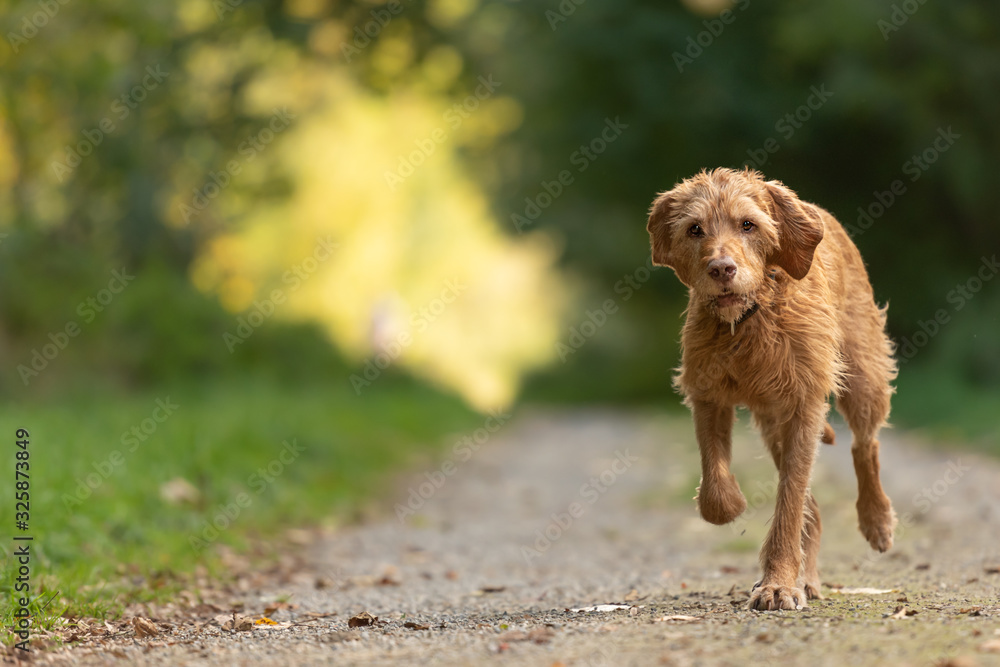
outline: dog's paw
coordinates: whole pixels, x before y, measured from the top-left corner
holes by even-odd
[[[821,592],[821,586],[818,580],[813,581],[808,581],[804,583],[803,588],[804,591],[808,600],[820,600],[825,599]]]
[[[859,529],[874,550],[884,552],[893,546],[893,535],[897,520],[896,516],[887,498],[883,502],[873,503],[863,503],[859,500],[857,505],[859,521]]]
[[[746,510],[747,502],[734,475],[730,475],[720,481],[713,481],[704,477],[696,493],[695,499],[702,517],[711,524],[722,525],[730,523]]]
[[[795,610],[807,607],[807,593],[802,589],[795,587],[758,582],[753,587],[747,609],[760,611],[779,610]]]

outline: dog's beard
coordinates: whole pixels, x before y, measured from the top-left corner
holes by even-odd
[[[732,292],[726,292],[707,296],[707,302],[708,310],[721,321],[734,326],[737,320],[748,310],[753,306],[754,301],[752,295]]]

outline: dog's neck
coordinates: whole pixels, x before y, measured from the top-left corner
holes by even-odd
[[[759,308],[759,303],[755,301],[754,303],[735,320],[730,323],[731,329],[731,334],[735,336],[735,328],[741,324],[758,312]]]

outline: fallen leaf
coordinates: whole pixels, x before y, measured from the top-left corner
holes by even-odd
[[[904,619],[915,615],[919,612],[917,610],[909,609],[902,605],[897,606],[892,614],[887,617],[897,619]]]
[[[550,627],[541,627],[531,630],[528,634],[528,639],[536,644],[541,644],[549,642],[555,633]]]
[[[570,611],[577,613],[588,613],[595,612],[602,613],[620,610],[627,610],[631,608],[631,605],[617,604],[605,604],[601,605],[597,605],[589,607],[571,609]]]
[[[375,625],[378,621],[378,617],[373,616],[367,612],[362,612],[357,615],[349,619],[348,624],[349,628],[365,627]]]
[[[980,605],[975,607],[963,608],[959,610],[959,613],[964,614],[968,614],[971,616],[981,616],[982,614],[981,612],[982,608]]]
[[[385,568],[381,576],[377,579],[376,584],[382,586],[399,586],[403,580],[399,569],[395,566],[390,565]]]
[[[180,505],[184,503],[188,503],[192,505],[197,505],[201,499],[201,493],[196,487],[182,477],[176,477],[161,485],[159,492],[161,499],[172,505]]]
[[[987,574],[1000,574],[1000,565],[990,565],[984,567],[984,572]]]
[[[217,625],[223,627],[228,623],[232,621],[232,614],[220,614],[213,617],[206,625]]]
[[[405,628],[413,630],[429,630],[431,626],[426,624],[422,624],[413,622],[405,622],[403,626]]]
[[[132,621],[132,625],[135,631],[137,637],[142,638],[155,636],[159,634],[159,629],[149,620],[139,617],[133,617]]]
[[[299,605],[281,601],[277,601],[266,606],[264,612],[265,616],[271,615],[280,610],[286,609],[291,610],[297,609]]]
[[[1000,652],[1000,640],[990,640],[978,646],[978,650],[982,652]]]
[[[261,630],[280,630],[292,627],[294,625],[290,622],[276,622],[270,619],[258,619],[255,623],[255,628]]]
[[[225,622],[222,626],[223,629],[233,631],[251,631],[254,627],[254,623],[250,618],[233,613],[231,618]]]
[[[831,593],[835,594],[852,595],[878,595],[895,592],[893,589],[880,589],[864,587],[854,588],[842,587],[838,589],[832,589]]]

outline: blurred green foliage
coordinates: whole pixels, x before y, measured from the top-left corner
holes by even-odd
[[[909,424],[955,420],[954,403],[923,398],[962,387],[960,407],[1000,396],[1000,281],[986,281],[959,309],[951,294],[1000,248],[1000,232],[991,198],[1000,187],[995,155],[1000,154],[1000,5],[969,0],[950,2],[737,3],[721,18],[722,3],[589,0],[585,3],[430,0],[389,4],[314,0],[146,3],[98,0],[85,5],[67,4],[25,43],[10,43],[40,6],[35,2],[9,3],[4,14],[8,48],[0,49],[0,206],[8,235],[0,244],[0,340],[10,360],[23,360],[73,314],[72,307],[100,287],[113,267],[126,266],[144,276],[54,364],[68,371],[39,379],[38,387],[80,376],[133,386],[263,365],[285,374],[316,372],[315,359],[336,375],[350,372],[314,328],[266,326],[232,356],[218,355],[217,341],[233,317],[188,283],[189,264],[210,239],[238,228],[245,211],[210,210],[191,226],[177,220],[175,198],[196,188],[260,125],[258,74],[293,54],[321,70],[343,73],[377,97],[407,89],[416,72],[458,61],[461,73],[434,93],[464,100],[482,76],[493,77],[524,111],[519,129],[481,145],[471,140],[456,148],[510,236],[538,229],[562,243],[561,271],[579,295],[563,324],[562,341],[608,298],[619,308],[591,340],[532,379],[529,396],[573,400],[649,400],[668,395],[670,369],[675,363],[684,290],[665,268],[640,281],[648,255],[645,212],[654,195],[704,167],[752,165],[853,225],[879,301],[889,301],[890,332],[901,343],[920,333],[942,308],[949,317],[902,368],[899,402]],[[285,200],[296,184],[270,161],[256,177],[233,185],[251,208]],[[115,125],[68,176],[52,166],[107,117]],[[923,169],[912,166],[948,128],[959,137]],[[169,72],[131,107],[151,67]],[[11,361],[2,388],[8,394],[25,391]],[[610,121],[621,129],[614,139],[594,144]],[[805,107],[816,90],[830,91],[829,98]],[[871,212],[871,225],[863,229],[858,208]]]

